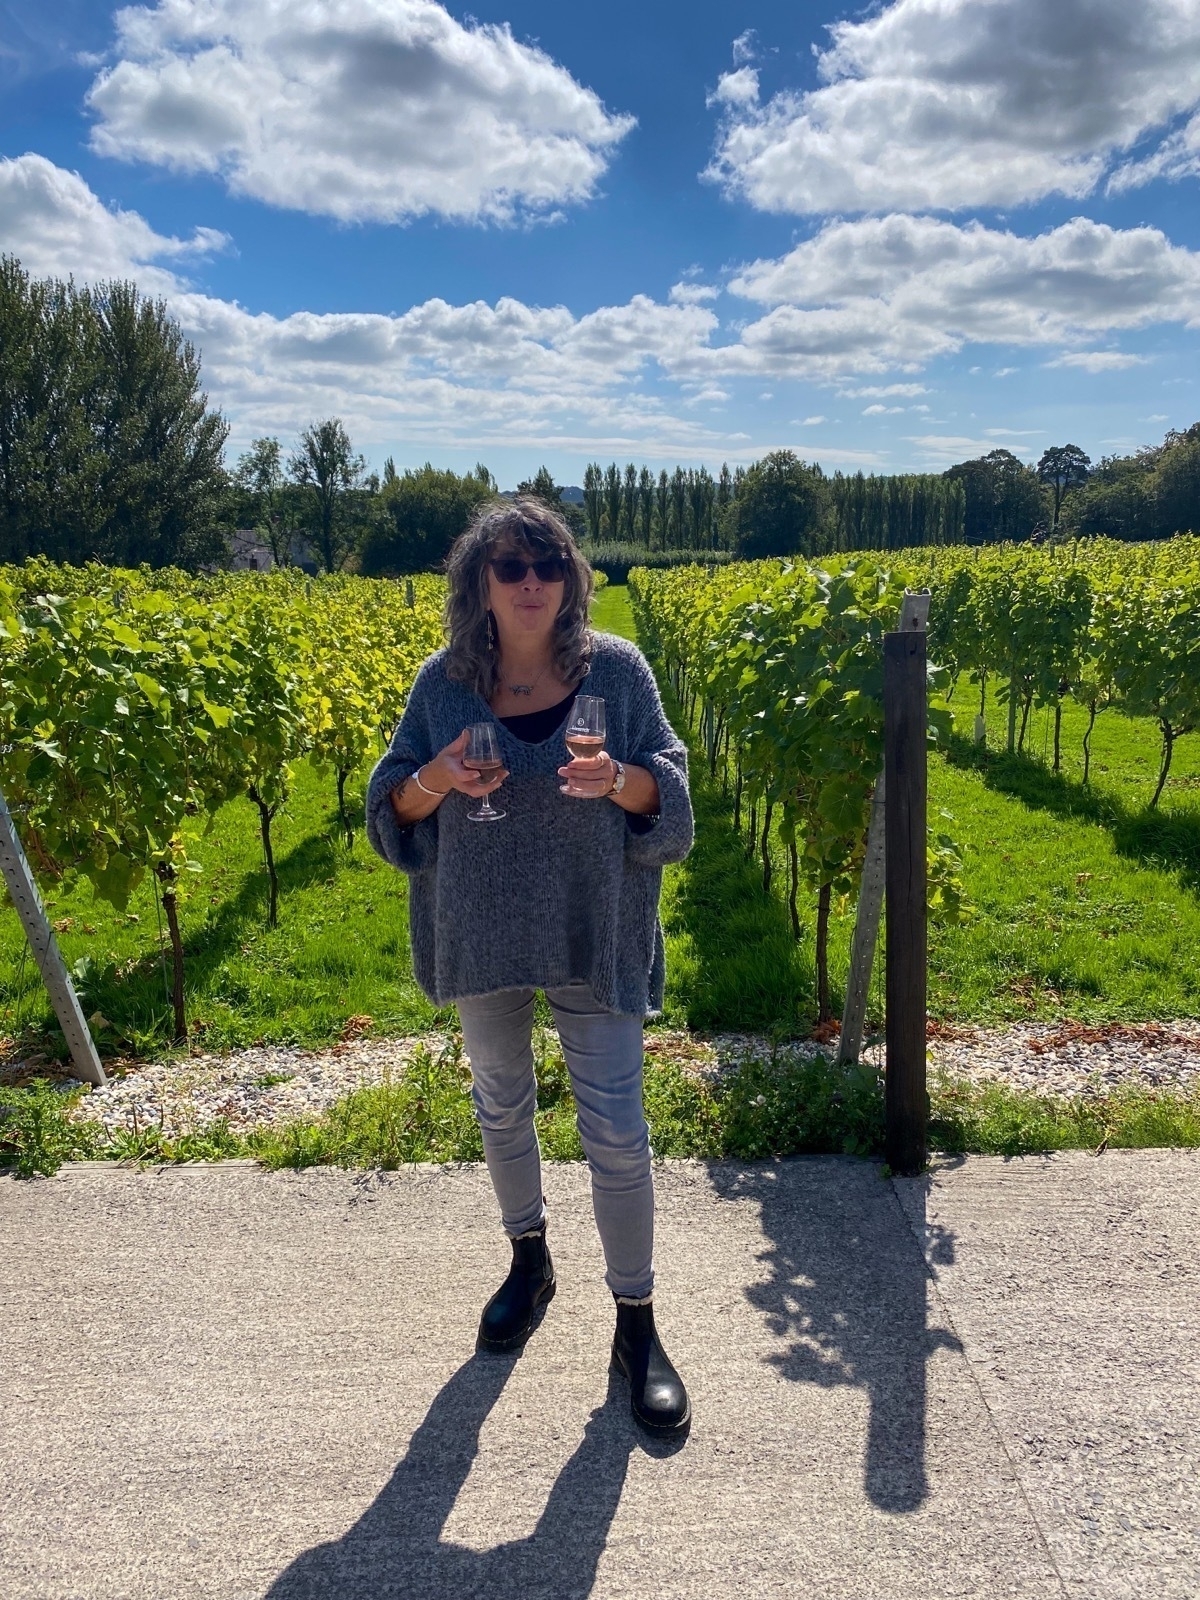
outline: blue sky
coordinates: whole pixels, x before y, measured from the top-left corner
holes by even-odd
[[[1078,442],[1094,457],[1147,443],[1200,417],[1194,374],[1200,307],[1200,0],[899,0],[864,11],[805,4],[475,4],[469,12],[426,0],[313,0],[304,10],[272,0],[170,0],[117,13],[102,5],[0,4],[0,242],[36,272],[131,276],[166,299],[201,352],[207,389],[232,422],[231,456],[261,432],[289,440],[312,418],[338,413],[372,463],[489,464],[505,486],[546,463],[561,481],[578,482],[586,459],[737,464],[779,445],[843,470],[934,470],[997,445],[1034,459],[1048,444]]]

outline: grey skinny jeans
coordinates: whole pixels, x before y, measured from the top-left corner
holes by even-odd
[[[640,1299],[652,1294],[654,1205],[648,1129],[642,1103],[643,1017],[610,1012],[599,1005],[586,982],[544,990],[554,1017],[576,1099],[580,1135],[591,1173],[593,1208],[607,1264],[606,1282],[615,1295]],[[473,1082],[472,1097],[482,1133],[485,1156],[507,1234],[512,1238],[540,1228],[545,1220],[539,1149],[534,1122],[536,1099],[532,1031],[535,989],[519,988],[457,1001]]]

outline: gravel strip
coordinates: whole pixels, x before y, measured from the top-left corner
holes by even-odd
[[[223,1118],[235,1133],[317,1115],[349,1092],[402,1074],[416,1051],[423,1046],[436,1055],[451,1042],[446,1033],[342,1043],[318,1052],[287,1046],[257,1046],[228,1057],[201,1055],[168,1062],[131,1063],[121,1076],[112,1076],[106,1086],[83,1095],[73,1115],[79,1120],[100,1123],[109,1133],[121,1129],[136,1131],[158,1125],[167,1137],[176,1138]]]
[[[992,1029],[932,1029],[930,1065],[951,1078],[998,1082],[1013,1089],[1065,1097],[1096,1097],[1132,1083],[1153,1090],[1200,1090],[1200,1021],[1161,1023],[1087,1025],[1076,1022],[1048,1024],[1018,1024]]]
[[[421,1047],[435,1055],[455,1042],[450,1034],[439,1032],[400,1038],[350,1040],[316,1052],[288,1046],[259,1046],[228,1056],[203,1055],[163,1062],[130,1063],[104,1087],[82,1096],[72,1115],[101,1125],[110,1132],[159,1126],[172,1139],[223,1118],[237,1132],[319,1114],[351,1090],[401,1075]],[[1200,1090],[1200,1021],[1165,1024],[1019,1024],[987,1029],[930,1024],[930,1072],[959,1080],[1000,1083],[1017,1090],[1064,1097],[1094,1097],[1131,1083],[1158,1090]],[[838,1039],[793,1041],[775,1045],[765,1036],[745,1034],[692,1035],[684,1031],[648,1029],[645,1048],[651,1060],[672,1061],[713,1080],[726,1076],[748,1059],[798,1060],[835,1052]],[[879,1042],[865,1050],[863,1058],[881,1069],[884,1049]]]
[[[927,1050],[930,1072],[950,1079],[1001,1083],[1012,1089],[1065,1098],[1099,1096],[1130,1083],[1153,1089],[1187,1090],[1200,1085],[1200,1021],[1088,1025],[1075,1022],[1044,1024],[1013,1024],[992,1028],[961,1027],[931,1022]],[[810,1039],[773,1045],[766,1036],[724,1034],[702,1042],[684,1033],[647,1034],[647,1051],[680,1060],[714,1078],[723,1077],[747,1059],[769,1059],[773,1051],[779,1061],[796,1061],[837,1052],[837,1031],[825,1044]],[[864,1049],[862,1058],[882,1071],[885,1050],[881,1040]]]

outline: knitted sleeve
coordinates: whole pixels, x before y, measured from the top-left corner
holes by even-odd
[[[648,768],[657,780],[660,799],[658,816],[653,819],[627,813],[625,856],[628,863],[653,868],[684,859],[692,845],[694,824],[688,784],[686,747],[667,720],[653,671],[639,652],[634,666],[630,702],[630,763]]]
[[[419,670],[388,751],[372,770],[366,796],[366,834],[371,845],[388,863],[411,875],[431,869],[436,863],[438,835],[437,811],[409,826],[400,825],[390,802],[390,791],[436,754],[429,725],[429,662]]]

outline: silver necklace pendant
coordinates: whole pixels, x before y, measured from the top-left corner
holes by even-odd
[[[532,683],[524,684],[505,683],[509,692],[515,695],[529,695],[534,687],[539,683],[547,668],[544,666],[536,676]]]

